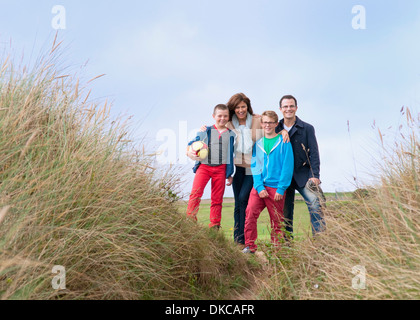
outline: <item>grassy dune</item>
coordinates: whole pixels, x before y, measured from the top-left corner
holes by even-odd
[[[309,213],[306,204],[302,201],[296,201],[295,207],[294,226],[294,233],[298,241],[311,235]],[[234,203],[229,203],[229,198],[228,201],[224,200],[222,212],[222,217],[221,226],[226,238],[233,240],[234,214]],[[264,209],[261,213],[257,223],[258,233],[258,241],[270,242],[271,232],[271,225],[269,215],[267,209]],[[206,226],[209,224],[210,220],[209,218],[210,214],[210,203],[204,203],[200,205],[200,209],[197,216],[198,222]]]
[[[380,183],[373,188],[368,188],[355,199],[344,204],[336,203],[328,207],[325,213],[328,230],[317,238],[295,243],[289,250],[284,250],[281,254],[272,257],[273,270],[270,279],[261,283],[259,297],[267,299],[420,299],[420,145],[419,140],[420,114],[412,116],[409,109],[404,109],[402,113],[407,123],[400,127],[397,139],[389,145],[383,145],[382,158],[377,162],[381,170]]]
[[[12,57],[2,56],[0,65],[0,299],[222,299],[240,297],[239,292],[247,291],[247,298],[264,299],[420,299],[420,188],[419,139],[420,115],[413,117],[408,109],[403,110],[407,123],[392,147],[384,145],[384,157],[379,162],[382,168],[381,182],[355,199],[328,203],[326,213],[327,231],[314,239],[308,236],[309,223],[305,205],[297,203],[296,217],[302,217],[302,224],[297,225],[298,238],[291,245],[275,253],[263,248],[269,262],[263,275],[258,261],[241,253],[233,244],[230,229],[233,225],[232,204],[225,206],[224,233],[209,230],[206,225],[208,213],[203,203],[199,224],[186,218],[174,193],[180,181],[175,171],[165,171],[155,167],[153,155],[148,155],[130,141],[127,126],[123,119],[110,119],[108,104],[89,103],[89,90],[74,76],[57,67],[57,46],[54,42],[52,50],[31,69],[14,62]],[[51,271],[57,265],[65,267],[65,289],[57,290],[52,287],[56,274]],[[256,287],[249,287],[254,282],[253,274],[259,276]],[[264,213],[261,221],[264,228]]]
[[[109,105],[89,103],[87,88],[82,86],[77,78],[57,69],[55,43],[53,49],[37,62],[37,66],[31,70],[14,62],[11,57],[2,57],[0,67],[0,299],[221,299],[246,286],[250,265],[228,240],[180,216],[173,194],[179,180],[174,172],[163,172],[153,165],[153,156],[145,154],[131,143],[123,119],[112,120],[109,116]],[[66,274],[66,290],[54,290],[51,285],[55,275],[51,269],[57,265],[64,266]]]

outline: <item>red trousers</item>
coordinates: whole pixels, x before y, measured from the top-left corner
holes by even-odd
[[[195,176],[191,193],[189,199],[187,210],[187,215],[196,220],[199,207],[204,190],[209,180],[211,179],[211,196],[210,219],[209,227],[220,225],[223,199],[226,182],[226,165],[212,166],[201,164],[197,170]]]
[[[269,213],[271,224],[271,240],[274,245],[278,245],[279,239],[284,237],[283,224],[284,218],[283,211],[285,199],[285,194],[281,201],[273,201],[277,190],[276,188],[265,187],[269,195],[268,198],[261,199],[255,188],[253,188],[250,194],[248,205],[246,210],[245,231],[244,229],[245,241],[245,245],[249,247],[252,252],[256,251],[257,247],[255,243],[258,235],[257,228],[257,220],[266,206]]]

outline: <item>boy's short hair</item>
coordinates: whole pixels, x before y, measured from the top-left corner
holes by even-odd
[[[276,112],[274,111],[264,111],[261,116],[261,120],[262,122],[262,117],[265,116],[270,118],[274,120],[276,121],[274,122],[278,122],[278,116]]]
[[[214,109],[213,114],[214,115],[216,114],[216,110],[227,110],[229,113],[229,111],[228,107],[224,104],[220,104],[216,105]]]

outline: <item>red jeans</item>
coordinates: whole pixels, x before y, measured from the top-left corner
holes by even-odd
[[[245,245],[249,247],[252,252],[256,251],[257,247],[255,244],[258,234],[257,229],[257,221],[263,209],[267,206],[271,222],[271,240],[274,245],[278,245],[279,239],[284,237],[284,231],[282,230],[284,217],[283,211],[285,196],[279,201],[274,201],[274,197],[278,189],[269,187],[265,187],[269,195],[268,198],[261,199],[255,188],[253,188],[250,194],[248,205],[246,211],[245,232],[244,230],[245,240]]]
[[[221,219],[221,215],[224,191],[225,191],[226,171],[226,165],[212,166],[201,164],[197,170],[195,176],[191,193],[189,199],[187,210],[187,215],[197,221],[197,215],[204,190],[209,180],[211,179],[211,196],[210,219],[210,227],[217,225],[220,225]]]

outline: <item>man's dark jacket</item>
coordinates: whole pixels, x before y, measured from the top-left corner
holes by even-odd
[[[320,160],[317,141],[316,139],[314,127],[296,117],[296,124],[289,130],[289,135],[294,155],[294,171],[293,178],[299,188],[303,188],[308,180],[313,177],[319,179],[320,175]],[[284,119],[281,119],[276,129],[277,133],[284,129]]]

